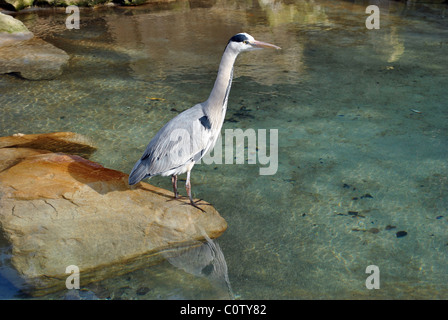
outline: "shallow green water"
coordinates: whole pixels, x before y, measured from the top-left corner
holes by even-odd
[[[435,299],[448,298],[448,163],[448,109],[448,22],[444,15],[446,6],[408,6],[395,2],[381,1],[381,26],[379,30],[367,30],[365,25],[367,1],[280,1],[271,5],[270,1],[248,2],[220,1],[182,2],[127,8],[105,8],[81,10],[81,30],[66,30],[64,10],[34,11],[16,16],[37,35],[67,52],[71,58],[69,66],[59,78],[49,81],[27,81],[11,75],[0,75],[0,134],[72,131],[92,137],[99,150],[90,158],[109,168],[129,172],[151,138],[163,124],[179,112],[207,98],[213,84],[223,49],[230,36],[244,30],[258,39],[279,45],[283,50],[244,53],[238,57],[224,129],[279,129],[278,170],[275,175],[260,176],[259,165],[196,165],[192,174],[193,195],[211,202],[228,223],[228,230],[217,241],[223,250],[233,291],[241,299],[338,299],[366,298]],[[227,292],[166,263],[86,287],[99,298],[146,299],[184,299],[227,298]],[[23,297],[8,281],[8,246],[3,241],[2,272],[0,279],[0,298]],[[369,291],[365,285],[368,265],[377,265],[381,273],[381,288]],[[171,190],[170,178],[156,177],[150,183]],[[65,291],[45,298],[64,298]],[[407,231],[406,237],[396,237],[397,231]]]

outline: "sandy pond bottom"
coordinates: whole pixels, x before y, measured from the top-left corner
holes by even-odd
[[[367,1],[302,1],[235,5],[231,2],[203,3],[196,7],[193,2],[176,2],[166,5],[129,8],[105,8],[81,10],[81,30],[65,30],[65,11],[34,11],[17,15],[34,33],[67,52],[71,56],[70,65],[60,78],[49,81],[26,81],[12,75],[0,75],[0,134],[74,131],[91,137],[99,148],[91,159],[109,168],[129,172],[151,138],[164,123],[179,112],[207,98],[213,84],[222,51],[229,37],[241,31],[284,48],[279,52],[267,51],[245,53],[238,58],[224,129],[278,129],[278,171],[273,175],[259,175],[260,164],[202,164],[195,167],[192,175],[193,195],[211,202],[228,222],[228,231],[218,239],[227,263],[229,279],[236,297],[243,299],[448,299],[448,138],[447,88],[448,84],[448,24],[442,13],[446,6],[407,6],[396,2],[380,1],[381,29],[368,31],[365,26]],[[205,278],[198,278],[167,263],[87,286],[79,293],[82,298],[145,299],[211,299],[229,298],[226,288],[215,286]],[[8,281],[15,275],[9,265],[10,246],[2,239],[0,266],[0,298],[28,298]],[[377,265],[380,271],[380,290],[368,290],[365,284],[368,265]],[[155,177],[150,182],[170,190],[169,178]],[[65,290],[42,298],[62,299],[68,294]]]

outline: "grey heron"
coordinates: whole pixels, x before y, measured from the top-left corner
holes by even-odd
[[[133,185],[145,178],[158,175],[165,176],[171,176],[174,194],[174,198],[178,199],[177,184],[177,175],[187,172],[186,183],[186,189],[191,205],[203,211],[193,200],[191,190],[190,173],[195,163],[199,161],[205,154],[213,148],[220,133],[226,113],[228,98],[232,82],[234,63],[239,53],[264,48],[280,49],[280,47],[264,42],[255,40],[252,36],[246,33],[238,33],[229,40],[222,57],[214,86],[208,99],[179,114],[164,125],[149,143],[140,159],[133,168],[129,176],[129,185]]]

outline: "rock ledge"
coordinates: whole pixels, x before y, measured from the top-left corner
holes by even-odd
[[[186,201],[172,200],[172,192],[143,183],[130,187],[127,183],[128,175],[118,171],[109,169],[79,156],[28,148],[9,147],[0,149],[0,162],[9,164],[0,167],[0,230],[12,244],[12,264],[28,285],[26,290],[37,296],[65,288],[66,266],[75,265],[80,269],[81,285],[126,273],[161,261],[169,255],[170,250],[203,240],[202,229],[211,239],[220,236],[227,228],[226,222],[211,205],[203,206],[205,213],[193,207]]]

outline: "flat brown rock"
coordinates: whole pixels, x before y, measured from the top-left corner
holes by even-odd
[[[17,164],[26,158],[30,156],[39,154],[50,153],[50,151],[34,149],[26,148],[3,148],[5,149],[0,148],[0,172],[9,168]]]
[[[0,148],[13,147],[18,147],[32,149],[46,150],[56,152],[79,155],[85,157],[90,156],[96,149],[88,138],[80,134],[69,132],[53,132],[55,133],[33,134],[23,134],[19,133],[11,136],[4,137],[0,137]]]
[[[65,281],[69,275],[65,273],[67,266],[74,265],[79,266],[81,285],[132,271],[162,261],[173,248],[203,239],[202,229],[211,239],[220,236],[227,228],[226,222],[211,205],[201,206],[205,212],[193,207],[185,200],[173,200],[171,192],[143,182],[131,187],[127,183],[128,175],[102,166],[78,156],[36,151],[0,172],[0,227],[12,245],[12,264],[27,283],[32,294],[39,295],[65,288]],[[8,151],[20,156],[28,153],[30,149],[6,148],[0,151],[4,158],[13,159],[15,155],[5,156]]]

